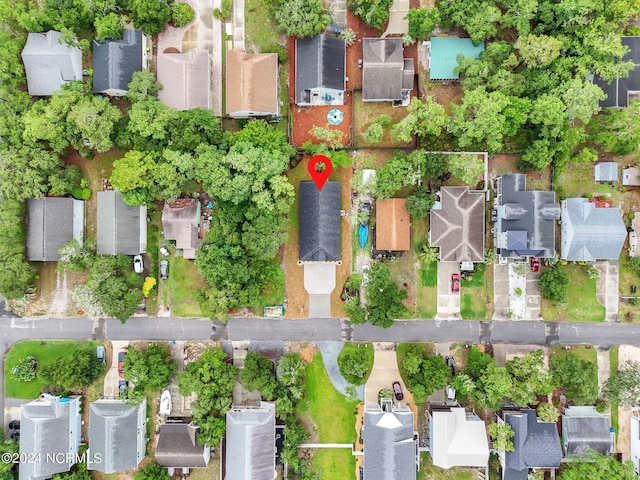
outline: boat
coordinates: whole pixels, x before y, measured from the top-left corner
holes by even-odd
[[[364,249],[365,246],[367,242],[368,236],[369,228],[367,224],[360,224],[359,229],[359,238],[360,248]]]
[[[171,395],[169,391],[165,389],[162,393],[160,401],[160,416],[169,416],[171,412],[172,406]]]

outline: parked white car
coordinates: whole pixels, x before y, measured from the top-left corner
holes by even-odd
[[[135,273],[139,273],[137,274],[143,273],[144,267],[143,263],[143,259],[141,255],[135,255],[133,258],[133,265]]]

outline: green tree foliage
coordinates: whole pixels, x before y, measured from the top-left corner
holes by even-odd
[[[166,468],[162,467],[155,462],[148,464],[142,468],[137,470],[134,475],[134,480],[169,480],[169,476]]]
[[[143,278],[133,271],[130,256],[118,255],[113,257],[105,256],[97,256],[92,263],[88,280],[86,285],[95,300],[109,316],[117,318],[123,323],[134,313],[142,298],[140,289],[143,283]]]
[[[324,31],[331,21],[331,18],[324,6],[322,0],[275,0],[274,15],[278,32],[299,38],[312,37]]]
[[[145,100],[151,97],[157,97],[158,91],[162,89],[162,85],[158,83],[154,74],[148,70],[141,70],[133,73],[131,82],[128,85],[128,90],[126,96],[130,101],[135,102]],[[189,5],[181,3],[176,5]]]
[[[640,363],[633,361],[627,361],[619,369],[616,375],[611,376],[606,382],[603,388],[603,397],[611,404],[619,403],[622,406],[629,408],[637,405],[640,400]]]
[[[127,128],[133,139],[134,146],[143,150],[147,150],[145,142],[149,142],[153,145],[159,146],[167,144],[170,139],[170,126],[176,122],[179,116],[177,111],[165,105],[155,98],[149,96],[147,99],[136,101],[129,110],[129,120]]]
[[[349,0],[347,3],[349,10],[354,14],[359,17],[368,25],[379,30],[384,26],[389,17],[389,10],[394,0]]]
[[[231,406],[233,390],[237,369],[230,362],[226,361],[226,356],[223,350],[219,348],[213,348],[205,351],[197,361],[189,363],[185,369],[178,377],[178,387],[181,395],[188,396],[194,393],[198,395],[198,399],[192,404],[193,422],[201,427],[197,439],[199,445],[215,445],[224,437],[225,425],[224,416]]]
[[[347,342],[344,346],[338,357],[338,364],[342,375],[347,381],[354,385],[363,385],[366,381],[371,371],[373,365],[374,355],[372,344],[352,344]]]
[[[493,363],[487,366],[482,376],[476,383],[478,388],[472,395],[475,399],[483,408],[495,411],[505,398],[509,396],[513,388],[513,380],[505,367],[495,367]]]
[[[132,19],[135,27],[141,30],[146,34],[154,36],[159,34],[164,30],[165,24],[171,20],[171,9],[167,2],[163,0],[129,0],[127,8]]]
[[[423,150],[415,150],[408,155],[400,151],[396,151],[394,157],[377,170],[376,175],[376,195],[378,199],[383,199],[390,198],[403,187],[417,184],[421,177],[427,162],[426,157]]]
[[[589,127],[589,132],[591,139],[600,145],[607,152],[625,155],[637,150],[640,143],[640,101],[631,101],[627,107],[620,109],[608,109],[590,122]]]
[[[102,360],[98,359],[93,351],[76,351],[57,359],[54,364],[39,368],[39,374],[42,380],[50,385],[62,387],[66,390],[73,391],[79,391],[93,383],[100,375],[103,371],[104,367]]]
[[[423,7],[421,8],[410,8],[405,18],[409,21],[408,32],[405,39],[405,43],[413,43],[417,40],[429,37],[437,25],[440,21],[440,11],[436,8],[430,8]]]
[[[417,135],[420,141],[424,142],[432,140],[441,135],[445,126],[449,123],[449,118],[446,113],[443,106],[435,102],[432,97],[426,97],[424,102],[413,96],[410,104],[407,108],[408,115],[398,123],[392,127],[392,138],[405,142],[410,142],[413,136]]]
[[[407,310],[402,301],[408,297],[406,290],[400,288],[392,278],[389,265],[381,263],[375,263],[372,267],[370,273],[370,281],[366,293],[366,299],[367,319],[372,325],[387,328],[393,325],[394,319],[398,318],[404,315]]]
[[[100,42],[104,42],[108,39],[118,40],[122,39],[124,26],[122,18],[116,12],[110,12],[105,15],[96,16],[94,20],[94,26],[96,33],[96,39]]]
[[[530,352],[523,356],[515,357],[506,363],[507,372],[513,377],[513,388],[509,396],[516,405],[525,406],[536,402],[536,395],[549,395],[553,390],[554,386],[552,376],[545,364],[543,351],[539,349]]]
[[[406,210],[411,216],[417,219],[426,218],[428,215],[435,202],[435,195],[427,193],[427,189],[423,188],[418,188],[411,193],[407,198],[406,203]]]
[[[474,186],[478,183],[478,179],[484,172],[484,161],[479,155],[462,153],[449,156],[449,168],[452,175],[468,185]]]
[[[4,437],[4,432],[2,428],[0,428],[0,438],[4,439],[0,444],[0,455],[7,454],[13,455],[19,453],[19,441],[14,440]],[[10,462],[0,462],[0,479],[5,480],[13,480],[16,478],[13,473],[14,463]]]
[[[442,23],[445,28],[451,26],[457,26],[462,28],[467,31],[473,42],[477,44],[486,38],[495,36],[498,30],[498,23],[501,19],[501,11],[492,0],[453,0],[438,3],[442,18]]]
[[[562,48],[562,43],[554,37],[546,35],[526,35],[519,37],[514,46],[518,52],[524,64],[529,68],[539,68],[548,66],[552,62],[559,56]]]
[[[612,456],[605,457],[601,455],[593,453],[590,458],[583,461],[572,461],[563,464],[558,480],[582,480],[586,479],[595,480],[607,480],[611,479],[622,480],[633,480],[637,479],[632,461],[621,462]]]
[[[302,466],[299,456],[300,454],[299,450],[300,446],[309,439],[309,435],[304,425],[295,420],[291,422],[287,422],[284,431],[283,449],[281,455],[282,461],[288,464],[291,469],[295,472],[299,471]]]
[[[24,204],[15,200],[5,200],[0,202],[0,292],[6,299],[13,300],[21,297],[30,290],[33,283],[35,273],[34,268],[25,260],[25,228],[22,220],[24,212]]]
[[[554,405],[547,403],[540,403],[536,410],[538,417],[544,422],[551,422],[555,423],[559,417],[560,414],[558,410]]]
[[[551,355],[551,364],[554,383],[559,387],[563,387],[568,400],[574,402],[579,405],[583,404],[586,405],[593,404],[597,398],[598,392],[597,364],[579,358],[574,352],[562,352],[562,354]]]
[[[503,450],[506,452],[511,452],[515,451],[512,439],[515,434],[511,426],[507,423],[501,423],[493,422],[487,427],[487,431],[493,440],[492,441],[492,445],[495,450]]]
[[[359,297],[352,297],[345,302],[343,306],[345,312],[349,318],[352,324],[361,324],[366,323],[367,319],[367,312],[365,308],[361,306]]]
[[[272,400],[277,397],[278,389],[278,383],[275,378],[274,373],[274,365],[271,360],[257,352],[248,352],[244,363],[244,367],[241,372],[242,382],[247,390],[252,391],[258,391],[267,400]]]
[[[543,297],[552,301],[557,305],[564,305],[567,301],[569,278],[560,265],[559,265],[554,268],[546,268],[539,279],[539,284]]]
[[[157,392],[168,385],[171,377],[177,369],[177,364],[173,362],[168,351],[167,347],[154,343],[147,345],[146,350],[134,348],[129,349],[125,358],[123,367],[125,379],[135,385],[135,389],[140,391]]]
[[[189,4],[185,3],[176,3],[171,6],[171,20],[174,25],[178,27],[183,27],[194,20],[195,14],[192,8]]]
[[[79,37],[83,34],[88,33],[92,28],[94,17],[93,4],[82,0],[45,0],[43,12],[39,18],[47,23],[43,27],[60,31],[63,33],[63,39],[66,35],[65,32],[69,32],[72,36]]]
[[[384,133],[383,127],[379,124],[374,122],[365,130],[363,137],[364,141],[368,143],[373,143],[381,141]]]
[[[473,380],[478,380],[483,374],[486,369],[491,365],[495,366],[495,360],[488,354],[480,351],[477,347],[473,346],[470,350],[467,365],[467,371]]]
[[[411,344],[402,361],[401,367],[404,371],[408,389],[412,392],[416,404],[422,404],[426,399],[426,397],[432,394],[434,390],[444,388],[447,384],[448,378],[451,372],[441,355],[431,356],[426,353],[422,345],[416,344]]]

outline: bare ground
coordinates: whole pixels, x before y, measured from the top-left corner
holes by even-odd
[[[622,460],[625,461],[630,460],[630,425],[631,409],[619,406],[618,411],[618,420],[619,430],[617,433],[617,450],[622,456]],[[621,345],[619,348],[619,365],[623,364],[627,361],[631,361],[640,362],[640,346]]]

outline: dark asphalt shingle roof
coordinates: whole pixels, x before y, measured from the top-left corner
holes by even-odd
[[[363,74],[362,97],[363,101],[387,101],[400,100],[402,97],[405,64],[403,57],[403,49],[402,38],[364,38],[363,43]],[[413,79],[413,71],[410,78]]]
[[[94,455],[99,453],[101,462],[88,462],[87,468],[108,474],[136,468],[145,455],[146,441],[146,398],[136,406],[126,405],[122,400],[101,400],[90,403],[89,440],[92,455],[90,459],[95,459]]]
[[[166,423],[160,427],[158,443],[156,450],[156,460],[158,464],[164,467],[187,468],[206,468],[209,458],[208,452],[209,448],[197,445],[197,427],[182,423],[176,424]]]
[[[461,186],[457,187],[441,187],[441,210],[431,209],[430,214],[430,246],[440,247],[440,261],[464,261],[479,262],[484,261],[484,227],[485,223],[484,192],[472,191],[467,187]]]
[[[562,458],[562,451],[556,423],[538,421],[535,410],[531,409],[522,409],[519,413],[505,413],[504,419],[512,428],[514,432],[513,442],[515,451],[505,453],[505,473],[504,480],[519,480],[527,478],[526,474],[530,468],[559,468]]]
[[[598,259],[618,259],[627,236],[627,231],[619,208],[596,208],[595,204],[584,198],[570,198],[562,201],[562,234],[561,259],[576,261],[594,261]]]
[[[26,258],[30,261],[56,261],[60,259],[59,249],[74,238],[74,232],[78,237],[78,241],[82,241],[82,233],[78,226],[76,221],[74,226],[74,213],[77,220],[84,220],[83,202],[69,198],[61,198],[47,197],[45,198],[27,200],[27,223]]]
[[[112,89],[124,91],[128,91],[128,85],[131,81],[133,73],[143,70],[143,36],[141,30],[124,29],[123,40],[108,40],[104,43],[93,40],[93,89],[94,93],[106,92]]]
[[[363,459],[364,480],[416,480],[416,446],[413,437],[413,414],[409,409],[401,410],[395,409],[391,412],[365,409],[363,430],[362,431],[364,448]]]
[[[146,245],[146,207],[130,206],[123,201],[121,194],[115,191],[104,191],[97,194],[97,253],[109,255],[121,254],[126,255],[136,255],[144,252]]]
[[[602,107],[628,107],[629,93],[640,91],[640,37],[636,36],[623,36],[621,40],[622,45],[627,46],[630,50],[623,58],[623,62],[633,61],[635,67],[626,78],[621,78],[614,80],[610,83],[603,80],[599,75],[595,74],[593,82],[601,88],[608,97],[598,103]]]
[[[271,404],[271,408],[252,409],[233,409],[226,414],[226,480],[273,480],[275,468],[275,409]]]
[[[498,214],[496,228],[499,233],[497,245],[502,257],[535,256],[545,258],[553,257],[555,253],[555,222],[560,216],[560,205],[555,202],[555,191],[526,191],[526,176],[522,174],[506,174],[501,176],[500,202],[496,209]]]
[[[300,182],[299,199],[299,262],[337,262],[341,259],[340,232],[341,186],[339,182],[327,181],[321,191],[317,188],[314,182],[310,181]]]
[[[611,435],[610,431],[611,425],[610,417],[596,412],[595,407],[579,406],[577,407],[567,407],[562,418],[562,429],[563,441],[565,446],[566,454],[570,456],[583,456],[587,455],[589,451],[595,451],[604,456],[610,455],[612,446]]]
[[[320,88],[339,90],[343,91],[345,87],[345,75],[346,45],[343,39],[322,34],[311,38],[296,39],[296,77],[295,84],[297,104],[309,103],[305,96],[305,90]]]

